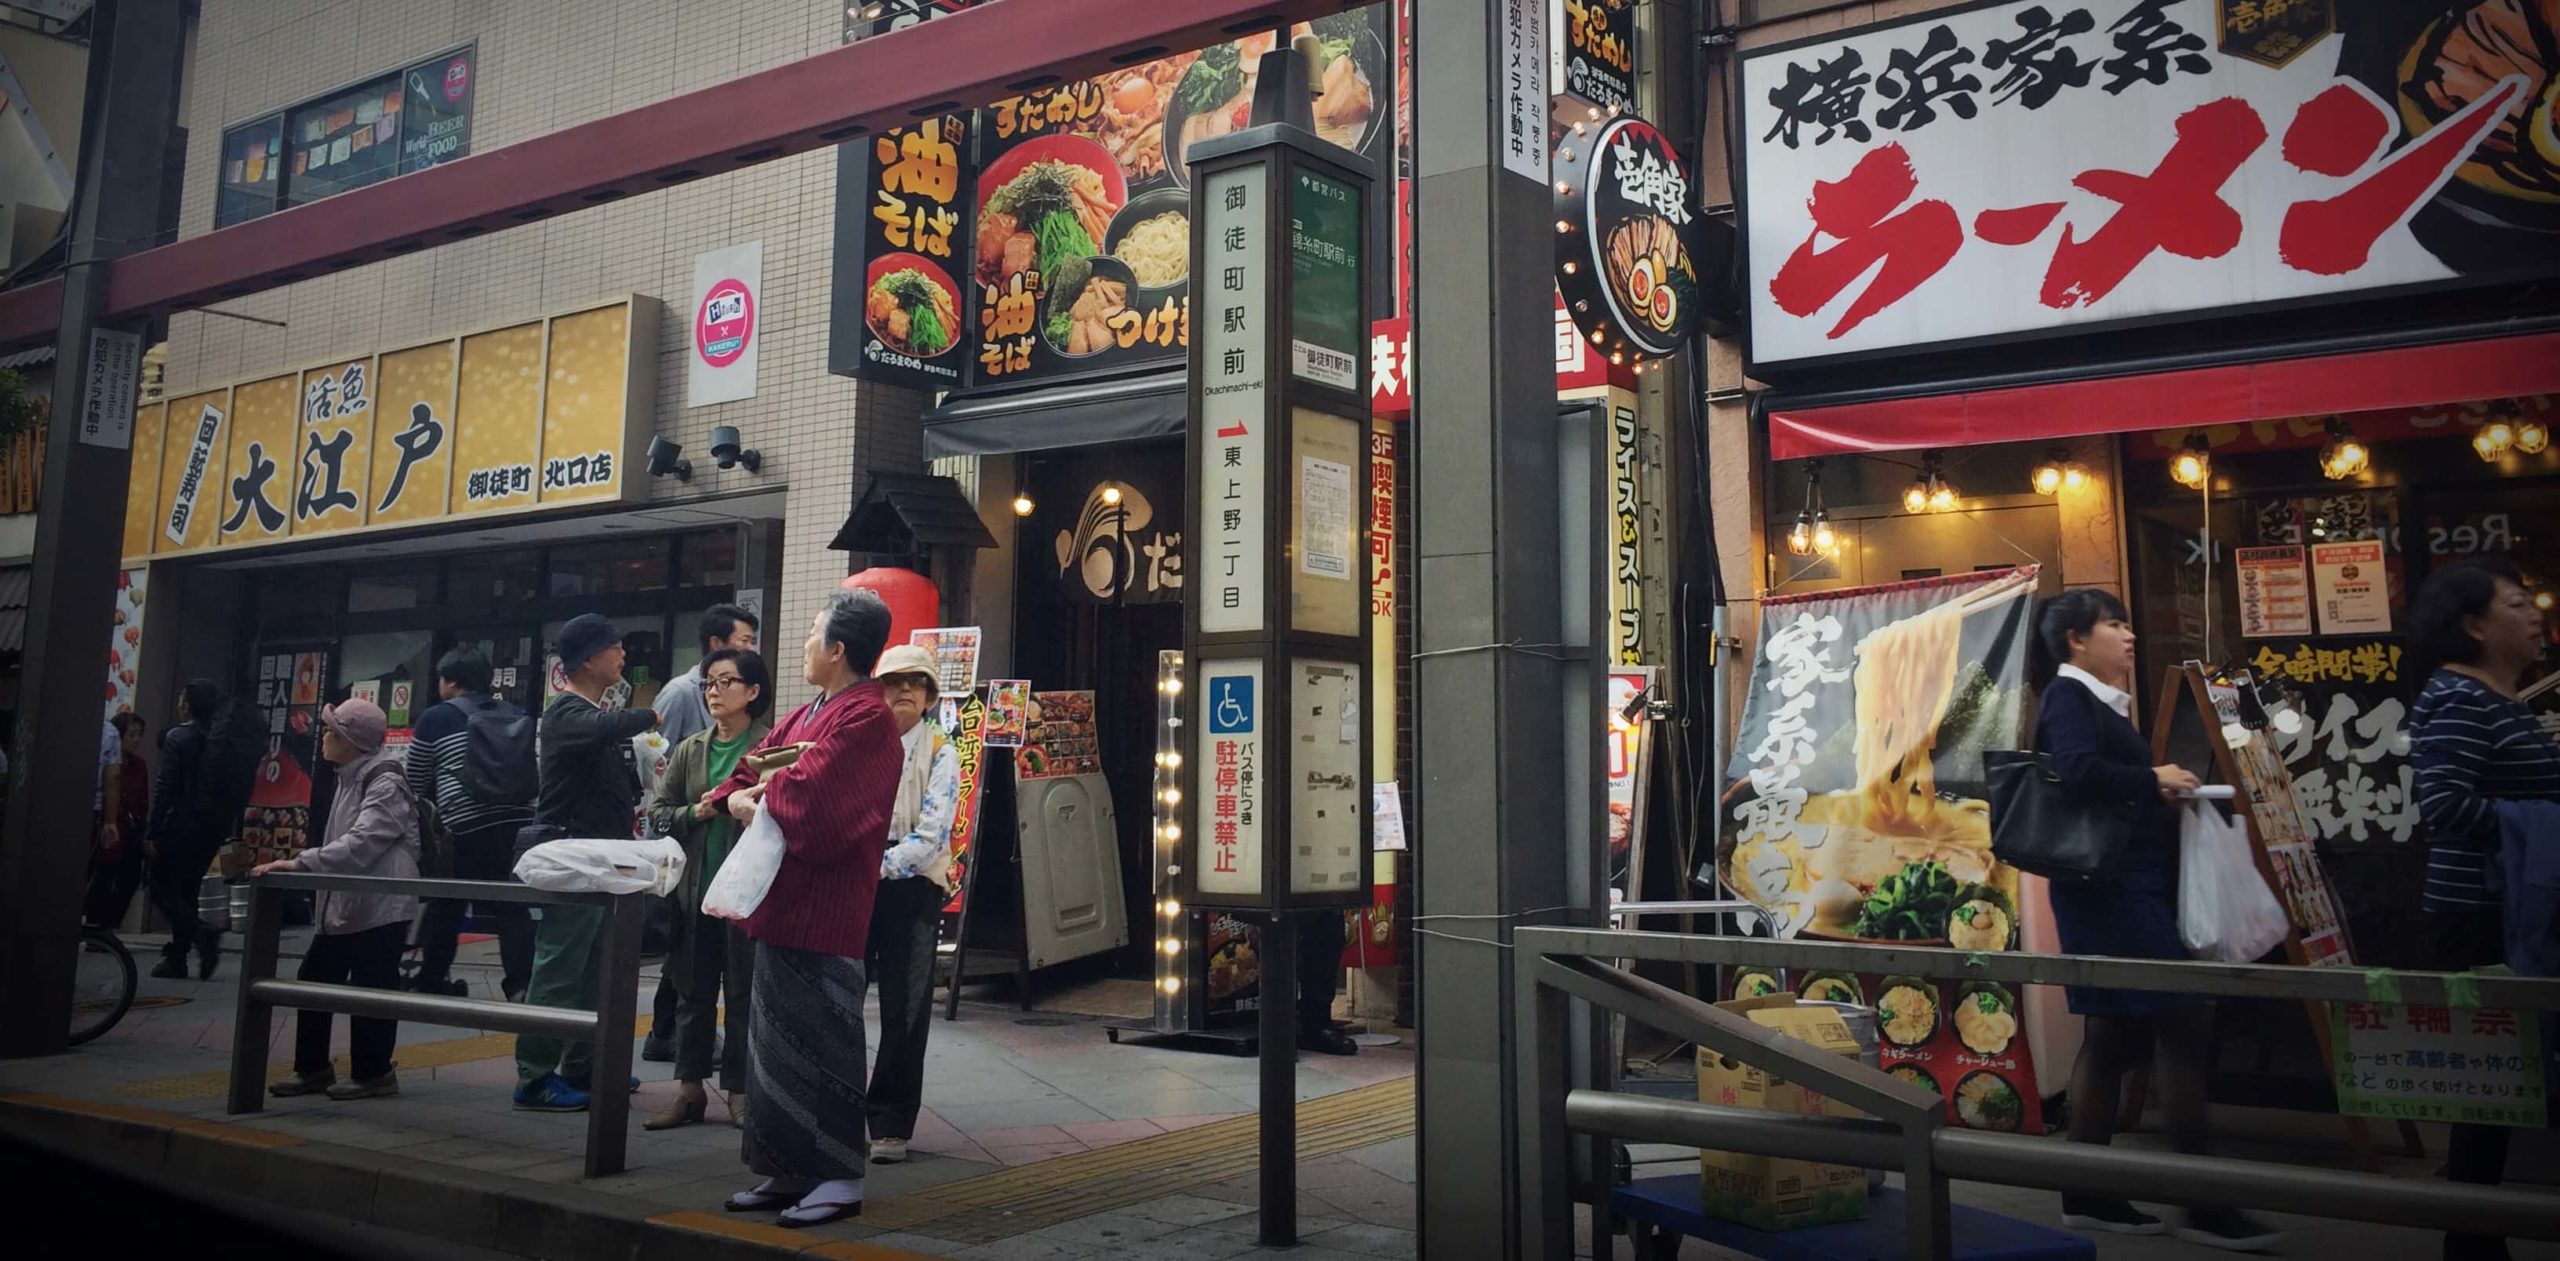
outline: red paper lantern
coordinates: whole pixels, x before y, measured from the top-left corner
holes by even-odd
[[[875,567],[850,575],[840,584],[845,591],[869,590],[879,595],[889,608],[892,619],[889,645],[908,643],[912,631],[939,627],[941,603],[938,585],[926,576],[909,569],[894,567]]]

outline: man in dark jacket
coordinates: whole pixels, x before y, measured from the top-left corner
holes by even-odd
[[[178,704],[177,721],[163,739],[163,755],[154,788],[147,843],[150,866],[149,886],[152,902],[171,925],[171,936],[150,976],[167,980],[187,977],[186,956],[191,947],[199,953],[199,979],[210,979],[218,962],[220,932],[203,922],[197,908],[205,871],[237,821],[221,819],[206,762],[214,719],[224,698],[217,684],[200,678],[186,685]]]
[[[433,802],[439,819],[453,838],[453,879],[511,881],[516,834],[532,819],[532,802],[482,801],[465,773],[474,715],[521,716],[521,712],[489,694],[494,669],[478,647],[462,646],[449,650],[435,667],[441,702],[419,715],[406,756],[405,777],[417,799]],[[465,902],[441,899],[427,902],[417,934],[423,958],[412,988],[426,993],[447,993]],[[511,1001],[521,999],[528,985],[533,955],[533,926],[525,903],[501,902],[476,908],[496,921],[502,965],[502,994]]]
[[[631,740],[658,725],[657,714],[647,709],[607,710],[603,703],[608,690],[621,680],[625,654],[618,630],[601,615],[584,614],[570,620],[559,632],[554,650],[569,688],[545,709],[538,726],[540,792],[536,825],[552,838],[622,838],[631,836],[640,787]],[[603,907],[554,905],[544,908],[526,1002],[536,1005],[594,1011],[599,997],[595,953],[606,912]],[[594,1044],[526,1034],[518,1039],[519,1084],[513,1100],[519,1110],[580,1112],[587,1108]]]

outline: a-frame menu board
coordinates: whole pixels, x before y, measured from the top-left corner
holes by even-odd
[[[2239,697],[2248,680],[2216,682],[2201,663],[2189,661],[2165,678],[2152,729],[2155,758],[2203,771],[2210,761],[2209,779],[2233,786],[2233,814],[2245,824],[2254,865],[2286,910],[2290,924],[2284,947],[2289,961],[2296,966],[2354,966],[2354,956],[2344,917],[2320,862],[2289,771],[2276,747],[2275,733],[2246,719]],[[2325,1064],[2336,1062],[2327,1004],[2306,1002],[2305,1006]],[[2375,1167],[2363,1117],[2345,1118],[2360,1164]],[[2413,1155],[2421,1150],[2415,1128],[2403,1122],[2402,1137]]]

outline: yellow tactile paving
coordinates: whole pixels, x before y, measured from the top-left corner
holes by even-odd
[[[866,1206],[863,1224],[894,1230],[911,1230],[958,1242],[987,1242],[1249,1173],[1258,1167],[1257,1118],[1250,1115],[944,1184]],[[1299,1108],[1297,1156],[1301,1160],[1356,1149],[1411,1134],[1414,1127],[1414,1090],[1409,1079],[1381,1083],[1302,1103]]]
[[[425,1070],[491,1059],[511,1057],[515,1054],[516,1034],[485,1034],[468,1037],[402,1045],[395,1051],[395,1064],[400,1069]],[[129,1097],[171,1101],[183,1101],[224,1097],[229,1089],[229,1071],[225,1069],[174,1077],[119,1083],[109,1087],[112,1093]],[[292,1074],[290,1061],[272,1061],[267,1068],[268,1081],[280,1080]],[[644,1013],[635,1019],[635,1036],[646,1036],[653,1024],[653,1017]],[[335,1070],[343,1077],[352,1071],[345,1055],[334,1059]]]

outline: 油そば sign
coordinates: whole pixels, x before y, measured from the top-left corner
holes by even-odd
[[[2527,134],[2550,70],[2520,50],[2554,45],[2547,6],[2374,4],[2330,5],[2239,5],[2206,0],[2048,0],[1984,4],[1753,51],[1743,58],[1741,133],[1752,361],[1769,365],[2042,335],[2211,310],[2322,301],[2415,285],[2442,286],[2560,273],[2560,154]]]

